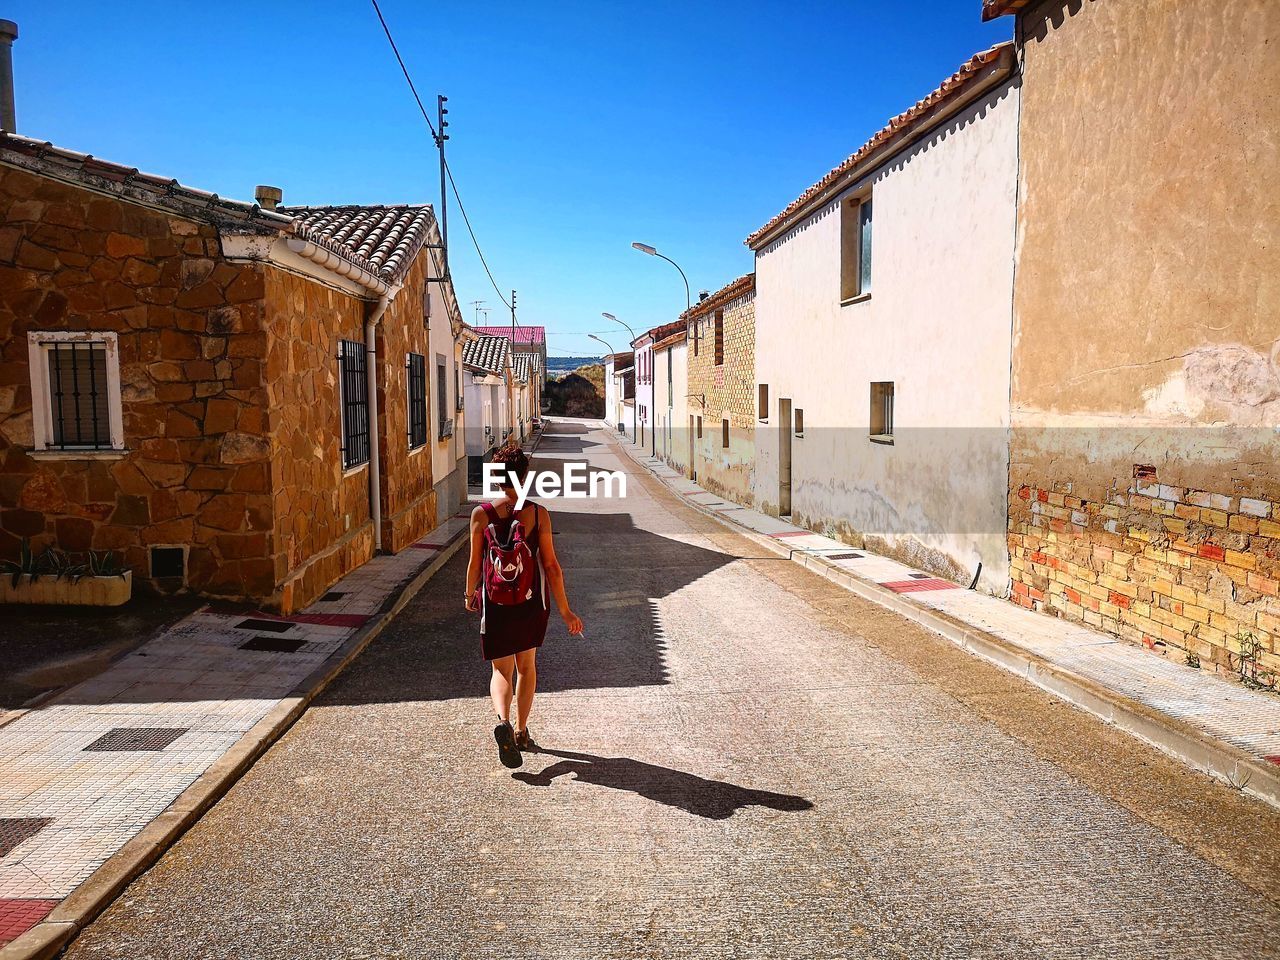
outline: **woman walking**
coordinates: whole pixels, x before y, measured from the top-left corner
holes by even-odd
[[[530,500],[518,511],[515,483],[524,481],[529,469],[528,457],[517,445],[496,452],[493,462],[503,465],[502,498],[474,508],[470,521],[470,552],[465,599],[466,609],[481,612],[481,646],[484,659],[491,662],[490,695],[500,723],[493,729],[501,764],[512,769],[522,766],[521,752],[537,749],[527,727],[536,685],[536,652],[543,642],[549,618],[549,593],[571,635],[582,635],[583,622],[570,608],[565,591],[563,572],[556,556],[549,512]],[[514,728],[510,720],[513,696],[517,707]]]

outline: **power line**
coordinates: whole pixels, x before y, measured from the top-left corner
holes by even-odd
[[[439,137],[417,92],[408,70],[400,53],[385,19],[376,0],[371,0],[372,4],[399,65],[418,106],[434,138]]]

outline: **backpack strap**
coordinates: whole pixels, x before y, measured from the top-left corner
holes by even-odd
[[[481,503],[481,506],[489,523],[495,523],[500,519],[495,508],[488,502],[486,501]]]

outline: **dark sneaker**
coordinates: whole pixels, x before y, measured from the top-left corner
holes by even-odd
[[[541,749],[533,739],[527,728],[515,734],[515,744],[518,749],[523,752],[537,752]]]
[[[494,728],[494,736],[498,746],[499,758],[503,766],[513,769],[521,767],[523,762],[519,749],[516,745],[514,732],[509,722],[503,721]]]

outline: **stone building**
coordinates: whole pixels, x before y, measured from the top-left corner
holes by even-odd
[[[452,289],[440,281],[439,235],[430,206],[275,208],[278,191],[262,190],[260,204],[238,202],[29,138],[3,134],[0,138],[0,407],[0,556],[14,556],[22,538],[72,551],[116,550],[145,587],[254,601],[287,612],[304,605],[380,549],[397,552],[456,510],[457,484],[434,470],[427,449],[444,451],[443,463],[457,463],[456,443],[430,414],[458,416],[452,345],[431,363],[433,334],[451,345],[463,326]]]
[[[756,430],[756,497],[762,508],[859,547],[865,546],[946,578],[1002,595],[1009,589],[1006,535],[1010,338],[1017,171],[1018,86],[1013,44],[1005,43],[974,55],[935,89],[894,119],[746,240],[756,256],[756,377],[761,421]]]
[[[744,275],[694,305],[682,318],[687,325],[687,427],[691,432],[693,454],[691,466],[696,482],[716,494],[739,503],[754,503],[755,435],[756,418],[755,375],[756,357],[755,274]]]
[[[1280,3],[1254,0],[1227,5],[1211,0],[1018,3],[987,1],[988,18],[1017,10],[1014,31],[1021,70],[1019,217],[1015,286],[1009,539],[1014,597],[1019,603],[1092,625],[1174,655],[1236,670],[1242,647],[1251,647],[1264,670],[1280,671],[1280,313],[1280,56]]]

